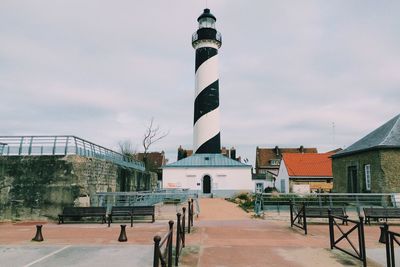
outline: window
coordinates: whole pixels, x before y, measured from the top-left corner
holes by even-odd
[[[371,189],[371,177],[370,164],[368,164],[364,166],[365,172],[365,187],[367,191],[370,191]]]
[[[270,165],[276,166],[280,165],[280,160],[278,159],[273,159],[271,160],[270,161]]]

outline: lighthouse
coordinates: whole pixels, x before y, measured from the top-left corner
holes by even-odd
[[[204,12],[198,18],[198,30],[192,36],[192,45],[195,50],[195,89],[194,112],[193,141],[193,151],[198,154],[211,153],[220,153],[221,146],[220,133],[219,89],[218,58],[218,50],[221,46],[222,42],[221,35],[216,29],[215,25],[216,21],[216,17],[210,13],[210,9],[204,9]]]
[[[193,154],[183,158],[178,159],[178,161],[162,166],[162,187],[166,189],[184,189],[203,196],[232,197],[238,193],[254,191],[255,187],[252,182],[251,166],[221,154],[220,127],[219,94],[218,55],[218,50],[222,45],[221,34],[215,29],[216,17],[211,14],[209,9],[204,9],[203,13],[198,18],[198,29],[192,36],[192,45],[195,50],[195,89],[194,112],[193,141]]]

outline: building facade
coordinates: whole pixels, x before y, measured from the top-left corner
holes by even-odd
[[[332,159],[334,183],[334,191],[342,193],[393,193],[400,192],[400,114],[393,118],[381,126],[347,148],[333,155]]]
[[[334,183],[334,192],[349,193],[391,193],[400,192],[400,114],[389,121],[352,145],[332,156]]]
[[[276,180],[276,185],[278,190],[283,193],[301,193],[324,192],[331,192],[333,188],[332,161],[329,153],[309,153],[305,154],[291,153],[284,153],[281,161],[279,173]]]

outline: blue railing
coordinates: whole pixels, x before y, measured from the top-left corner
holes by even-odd
[[[57,155],[79,155],[79,156],[96,158],[106,160],[125,167],[137,169],[143,171],[145,170],[144,163],[133,158],[119,153],[78,137],[70,135],[65,135],[63,136],[0,136],[0,155],[5,156],[34,156]]]
[[[165,202],[184,203],[188,201],[188,199],[194,199],[196,207],[196,213],[200,213],[200,209],[198,201],[198,195],[195,193],[186,189],[162,189],[155,191],[128,192],[96,192],[98,206],[106,206],[109,210],[113,206],[145,206],[154,205],[158,203]]]

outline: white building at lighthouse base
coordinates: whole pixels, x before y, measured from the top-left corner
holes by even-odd
[[[192,156],[185,158],[173,163],[163,166],[163,189],[188,189],[202,195],[212,195],[215,197],[231,197],[238,193],[247,192],[253,192],[254,190],[252,181],[251,166],[229,158],[221,154],[193,154]]]

